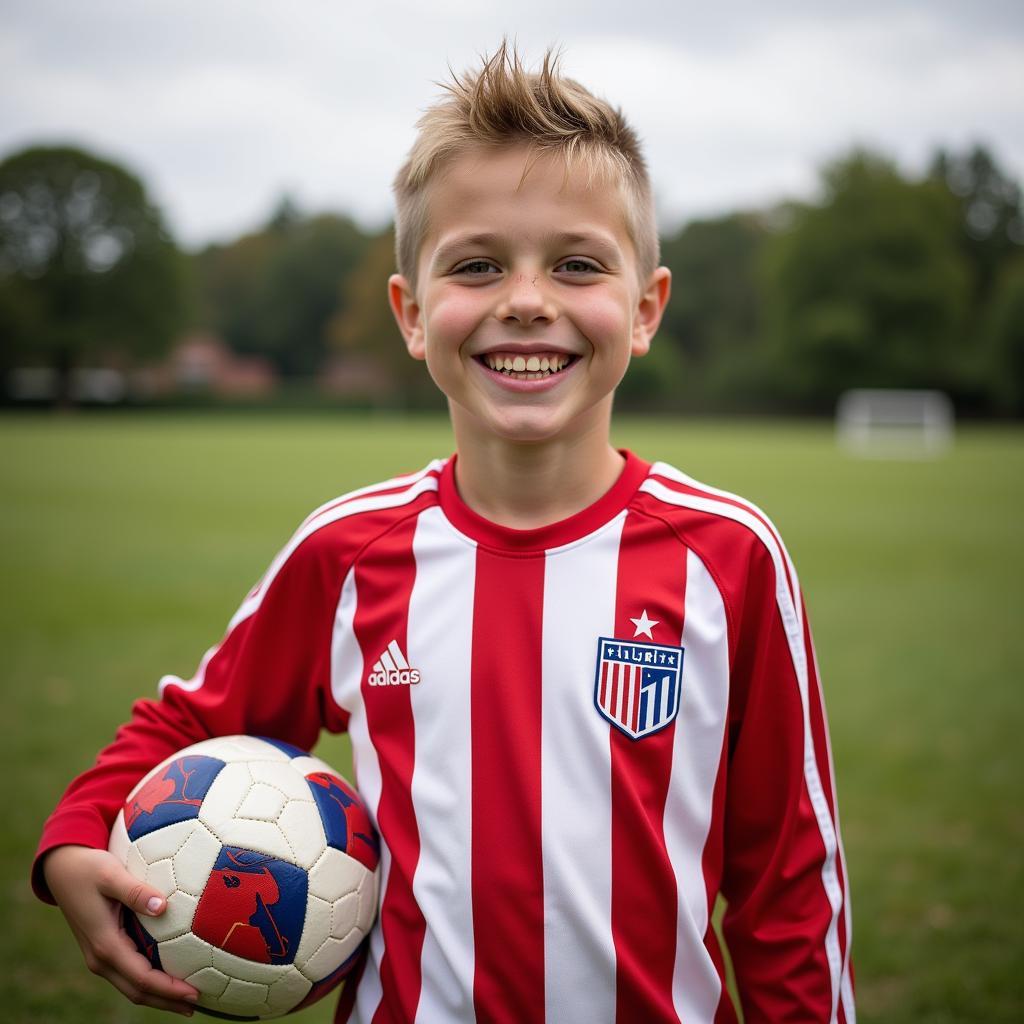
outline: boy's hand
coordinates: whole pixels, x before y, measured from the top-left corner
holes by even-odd
[[[69,845],[55,848],[45,858],[43,869],[46,881],[80,946],[89,970],[107,980],[133,1003],[191,1016],[198,993],[193,986],[154,968],[136,947],[120,924],[121,903],[144,917],[159,916],[166,908],[166,900],[158,891],[135,878],[108,851]]]

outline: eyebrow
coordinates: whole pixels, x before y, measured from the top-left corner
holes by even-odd
[[[579,231],[570,231],[545,236],[542,241],[546,245],[561,247],[583,246],[594,249],[614,262],[621,258],[620,246],[610,237],[602,233]],[[482,232],[457,236],[445,242],[436,249],[430,261],[433,268],[445,265],[468,250],[493,247],[501,241],[501,236],[492,232]]]

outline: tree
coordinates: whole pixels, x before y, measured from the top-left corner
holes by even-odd
[[[756,357],[763,332],[763,305],[758,268],[767,233],[760,215],[738,213],[719,218],[691,222],[680,232],[662,243],[662,262],[673,271],[672,293],[663,321],[659,346],[674,345],[678,350],[679,376],[672,384],[678,394],[684,395],[689,408],[704,402],[715,405],[735,398]]]
[[[1021,253],[1024,242],[1024,195],[1019,183],[1010,178],[999,168],[993,155],[983,146],[977,145],[959,155],[940,149],[934,157],[930,173],[955,196],[959,211],[958,234],[961,247],[972,268],[974,294],[973,305],[979,311],[987,301],[1002,267]]]
[[[841,390],[854,386],[955,388],[968,302],[968,273],[955,241],[956,208],[947,192],[932,181],[916,183],[903,179],[892,164],[875,154],[858,151],[825,169],[823,205],[792,208],[792,225],[776,237],[767,255],[766,277],[776,389],[807,408],[830,409]]]
[[[1024,414],[1024,258],[1007,266],[996,283],[987,315],[985,328],[990,370],[990,388],[997,410],[1018,415]]]
[[[435,406],[438,402],[438,393],[431,381],[425,365],[409,356],[390,309],[387,292],[387,279],[395,272],[394,231],[390,228],[373,239],[361,264],[342,283],[338,309],[328,326],[329,344],[338,354],[366,358],[381,369],[392,382],[400,401],[407,406]]]
[[[201,307],[204,324],[220,333],[235,351],[268,356],[286,376],[311,376],[319,370],[326,354],[326,325],[338,310],[339,284],[363,262],[369,239],[349,218],[332,214],[303,218],[286,199],[279,205],[267,227],[225,246],[211,246],[196,258],[196,272],[200,282]]]
[[[66,398],[69,369],[91,357],[148,355],[161,351],[170,341],[186,317],[187,296],[183,262],[157,208],[149,200],[141,181],[121,166],[71,147],[36,148],[21,151],[0,162],[0,326],[4,341],[3,362],[9,367],[23,361],[48,363],[58,369]]]

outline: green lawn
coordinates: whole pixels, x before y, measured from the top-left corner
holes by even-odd
[[[861,1022],[1017,1022],[1024,1019],[1023,767],[1024,430],[966,427],[949,457],[933,462],[856,461],[839,455],[826,426],[801,424],[624,420],[615,439],[646,457],[666,459],[707,482],[742,493],[767,509],[788,541],[810,606],[829,708],[847,857],[852,878],[858,999]],[[0,418],[0,580],[2,768],[9,825],[0,831],[0,890],[5,927],[0,931],[0,1019],[16,1022],[127,1022],[177,1019],[135,1008],[86,971],[59,914],[32,899],[25,880],[40,826],[65,784],[112,734],[134,697],[152,692],[166,670],[189,675],[279,546],[310,508],[340,492],[420,465],[451,447],[447,426],[439,419],[82,415]],[[343,740],[331,737],[318,751],[346,771],[349,757]],[[331,1019],[326,1005],[299,1017],[311,1024]]]

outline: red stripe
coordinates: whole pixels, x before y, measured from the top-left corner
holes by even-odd
[[[478,1020],[494,1024],[544,1020],[543,866],[541,846],[541,647],[544,571],[544,557],[507,559],[480,548],[477,555],[471,670],[472,784],[472,888],[475,949],[474,1005]]]
[[[692,495],[714,501],[718,501],[747,512],[765,527],[778,548],[782,562],[791,599],[795,599],[795,589],[781,539],[773,524],[757,507],[737,497],[714,493],[705,488],[684,483],[670,478],[653,474],[659,482],[680,493]]]
[[[607,710],[607,698],[608,684],[609,664],[607,661],[602,664],[602,678],[600,700],[600,704],[603,709]]]
[[[677,1020],[671,995],[676,943],[677,887],[665,845],[663,818],[671,771],[675,723],[635,741],[618,729],[610,728],[612,800],[612,931],[616,954],[617,1023],[622,1024]],[[626,641],[634,640],[635,628],[630,619],[640,617],[645,608],[649,617],[659,621],[653,628],[653,642],[677,647],[681,643],[683,595],[686,583],[686,550],[661,521],[630,513],[624,524],[619,557],[615,617],[615,636]]]
[[[370,687],[364,675],[362,689],[370,738],[378,754],[381,774],[381,793],[377,813],[379,830],[390,851],[391,861],[380,916],[385,949],[380,972],[382,998],[373,1018],[374,1024],[396,1024],[414,1019],[421,988],[420,957],[426,924],[413,894],[412,885],[420,850],[418,827],[411,797],[411,786],[415,761],[415,730],[408,687]],[[392,640],[407,650],[408,605],[415,578],[415,563],[411,548],[417,517],[410,517],[366,551],[355,567],[357,605],[353,625],[367,670]]]

